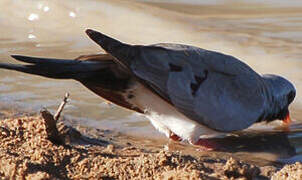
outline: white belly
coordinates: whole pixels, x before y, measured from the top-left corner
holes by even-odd
[[[151,122],[156,129],[163,133],[169,138],[170,133],[172,132],[180,137],[184,140],[187,140],[192,143],[197,141],[201,136],[206,137],[215,135],[219,134],[218,132],[208,128],[196,122],[189,119],[184,115],[176,110],[176,108],[171,105],[157,95],[152,92],[139,83],[130,90],[134,93],[134,98],[130,99],[131,103],[135,104],[139,107],[145,110],[146,116]]]

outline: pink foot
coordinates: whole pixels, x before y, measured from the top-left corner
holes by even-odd
[[[216,143],[208,139],[200,139],[196,142],[194,143],[190,143],[197,146],[199,146],[198,151],[210,151],[217,150],[219,149],[219,145]]]
[[[174,141],[178,141],[178,142],[183,140],[180,138],[180,137],[173,133],[172,132],[169,136],[170,139]]]

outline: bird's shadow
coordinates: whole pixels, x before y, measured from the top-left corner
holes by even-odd
[[[247,132],[241,133],[236,136],[229,136],[222,138],[213,138],[209,140],[216,143],[220,147],[216,150],[219,152],[237,153],[242,153],[246,155],[246,156],[259,153],[265,156],[269,154],[273,155],[278,158],[271,162],[283,164],[286,163],[302,162],[302,130],[287,132]],[[245,157],[248,159],[250,157]]]
[[[257,132],[259,133],[248,133],[240,134],[237,136],[231,135],[233,136],[229,136],[222,138],[211,138],[210,140],[214,142],[219,146],[221,147],[221,151],[228,152],[263,152],[276,153],[280,153],[280,151],[284,152],[290,156],[295,155],[296,153],[296,147],[291,143],[290,134],[292,133],[284,132],[267,132],[263,133]],[[302,140],[302,135],[301,138]]]

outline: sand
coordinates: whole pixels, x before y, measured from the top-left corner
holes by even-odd
[[[296,164],[287,165],[285,166],[279,171],[272,176],[272,180],[286,180],[284,179],[293,180],[301,180],[302,178],[302,163],[298,162],[294,163]]]
[[[60,135],[64,140],[63,144],[57,144],[49,140],[46,131],[44,119],[39,115],[25,115],[20,117],[3,118],[0,122],[0,177],[10,179],[107,179],[214,179],[268,179],[272,177],[275,179],[301,179],[302,163],[297,163],[292,165],[288,165],[279,171],[277,167],[271,166],[261,167],[236,160],[232,158],[226,159],[221,159],[214,157],[202,158],[162,149],[152,149],[144,148],[132,143],[118,143],[114,140],[121,134],[108,135],[105,130],[77,127],[77,130],[66,125],[62,121],[57,124]],[[96,137],[88,136],[88,131],[93,133]]]

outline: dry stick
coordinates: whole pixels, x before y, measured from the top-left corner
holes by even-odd
[[[63,112],[64,107],[68,101],[69,95],[69,93],[66,93],[65,96],[58,109],[54,116],[54,120],[58,121],[58,120],[60,117],[62,110]]]
[[[57,111],[54,117],[47,109],[43,109],[41,112],[41,114],[45,122],[46,130],[48,138],[48,139],[54,143],[58,144],[62,144],[65,142],[60,138],[58,129],[57,128],[56,124],[65,105],[68,101],[69,93],[66,93],[64,98]]]

